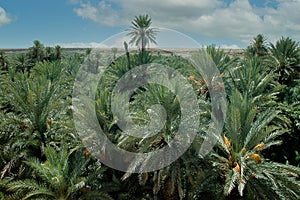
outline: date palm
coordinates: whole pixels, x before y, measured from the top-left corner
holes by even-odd
[[[224,79],[227,94],[231,97],[231,93],[237,89],[240,93],[252,100],[252,103],[264,107],[271,104],[275,102],[280,91],[283,87],[276,81],[277,75],[273,72],[268,71],[267,64],[266,62],[255,55],[255,56],[238,61],[240,62],[233,63],[227,71],[228,75]]]
[[[157,33],[156,29],[150,27],[152,22],[151,21],[151,17],[150,19],[149,15],[138,15],[140,16],[135,16],[135,19],[131,22],[132,26],[127,31],[130,33],[126,34],[132,37],[129,43],[140,47],[142,52],[144,52],[146,47],[149,43],[153,43],[156,44],[156,40],[155,42],[156,37],[156,33]]]
[[[0,128],[1,132],[0,139],[1,140],[0,145],[1,150],[0,157],[0,180],[9,177],[12,179],[26,176],[26,173],[28,173],[28,170],[24,164],[23,161],[29,157],[41,155],[41,145],[40,141],[36,138],[34,134],[25,131],[27,128],[26,121],[12,113],[4,113],[0,112]]]
[[[180,122],[180,105],[175,95],[166,88],[158,85],[147,85],[145,88],[137,92],[132,103],[132,112],[131,117],[140,125],[151,122],[151,119],[145,114],[145,110],[149,109],[149,105],[161,104],[167,112],[167,117],[165,126],[161,129],[159,133],[153,137],[145,138],[144,139],[127,136],[128,137],[119,137],[118,146],[122,148],[141,153],[145,152],[158,150],[169,144],[177,133],[178,126]],[[198,146],[202,141],[199,134],[194,141],[194,145],[185,152],[177,161],[162,169],[152,172],[139,174],[139,184],[142,186],[149,184],[151,184],[153,188],[153,195],[158,198],[169,200],[183,199],[191,194],[188,192],[192,192],[196,184],[201,184],[202,179],[197,179],[197,173],[200,172],[204,173],[202,168],[208,167],[197,157]],[[144,160],[135,160],[130,167],[134,168],[140,165],[144,166],[151,165],[151,160],[156,158],[150,157]],[[122,178],[122,180],[128,179],[131,173],[126,173]],[[205,120],[207,116],[202,115],[203,124],[206,124]],[[204,98],[198,100],[205,102]],[[164,159],[168,160],[170,158],[166,157]],[[206,107],[206,111],[210,110]],[[128,130],[133,132],[136,130]],[[153,183],[149,180],[152,179]]]
[[[157,84],[146,84],[141,87],[136,89],[130,101],[130,111],[129,116],[138,125],[143,126],[151,122],[152,118],[148,112],[150,106],[159,104],[164,107],[167,116],[165,125],[161,129],[158,134],[152,137],[146,138],[128,136],[133,133],[138,134],[137,130],[133,128],[127,130],[131,134],[120,134],[120,129],[116,128],[115,122],[119,119],[117,117],[113,118],[110,106],[112,91],[117,81],[127,72],[131,70],[126,63],[125,57],[121,57],[116,60],[114,65],[110,66],[104,74],[99,86],[96,101],[97,107],[98,119],[104,130],[114,141],[120,148],[133,152],[141,153],[158,150],[169,143],[177,132],[180,121],[180,104],[174,93],[164,86]],[[186,196],[193,196],[189,194],[197,183],[196,178],[194,178],[204,165],[197,157],[198,145],[202,141],[200,136],[198,136],[193,146],[177,161],[165,168],[151,173],[142,173],[138,175],[140,188],[151,185],[154,190],[147,191],[150,196],[154,196],[165,199],[182,199]],[[164,64],[172,67],[187,76],[198,72],[186,60],[179,57],[168,57],[160,58],[153,57],[153,62]],[[205,119],[209,118],[209,104],[205,100],[204,96],[200,96],[199,101],[205,114],[201,118],[204,124],[206,123]],[[130,164],[130,169],[140,165],[144,166],[151,165],[151,159],[147,160],[136,160]],[[131,88],[132,79],[130,75],[136,76],[130,73],[125,79],[129,82],[123,83],[124,91]],[[133,180],[136,176],[126,173],[121,180]],[[145,65],[143,73],[139,74],[141,80],[145,80],[148,72]],[[119,101],[116,105],[125,105],[127,103],[125,98],[114,98]],[[141,60],[136,57],[141,54],[132,55],[136,62]],[[181,92],[187,92],[184,89],[175,87],[175,91],[184,90]],[[158,80],[163,80],[167,78],[161,76]],[[173,77],[170,71],[169,77]],[[193,123],[192,120],[186,123]]]
[[[14,66],[16,67],[16,71],[22,71],[20,72],[25,73],[25,71],[27,71],[34,65],[31,62],[30,58],[25,53],[21,53],[21,54],[16,55],[14,59]]]
[[[237,57],[231,58],[230,59],[229,53],[223,52],[225,51],[219,48],[215,48],[217,47],[214,45],[209,45],[208,47],[207,45],[206,51],[211,57],[216,66],[220,72],[220,73],[224,75],[225,71],[227,71],[230,66],[239,59],[235,58]]]
[[[55,58],[56,60],[60,60],[62,57],[62,49],[60,45],[57,45],[54,47],[55,51]]]
[[[60,85],[59,83],[54,83],[49,80],[46,75],[35,76],[34,78],[28,78],[27,75],[21,74],[17,74],[14,81],[8,78],[4,80],[3,85],[6,95],[3,97],[8,105],[11,105],[12,110],[16,113],[21,112],[24,119],[30,120],[29,126],[32,131],[37,131],[42,134],[46,131],[47,127],[47,120],[53,118],[62,112],[63,104],[67,102],[60,101],[67,95],[64,91],[64,85]]]
[[[260,34],[259,34],[255,37],[254,37],[250,45],[251,46],[248,46],[245,52],[246,57],[250,57],[249,58],[256,55],[259,57],[262,57],[267,55],[268,53],[268,48],[266,43],[266,39],[264,35]]]
[[[67,123],[69,119],[66,114],[68,106],[67,95],[70,93],[69,80],[65,75],[66,68],[58,63],[39,63],[32,70],[31,76],[18,72],[12,77],[8,74],[0,76],[1,98],[1,112],[0,116],[1,120],[0,126],[1,134],[1,144],[3,164],[0,164],[1,170],[0,175],[0,179],[4,178],[7,174],[21,175],[18,172],[22,172],[24,166],[22,161],[30,156],[35,156],[39,158],[43,158],[43,148],[48,142],[61,139],[72,131],[63,131],[63,128]],[[54,126],[53,120],[57,121],[64,120],[64,125],[60,127],[59,122]]]
[[[93,199],[111,199],[109,195],[100,191],[89,191],[87,183],[87,177],[83,175],[86,171],[90,159],[84,156],[84,152],[77,148],[69,150],[64,147],[57,152],[53,147],[49,146],[45,147],[46,162],[41,162],[35,158],[30,159],[24,163],[32,168],[34,177],[31,179],[19,180],[6,183],[6,190],[12,193],[7,199],[46,199],[61,200],[84,199],[89,199],[90,197]],[[86,194],[87,190],[91,193]]]
[[[0,50],[0,69],[7,71],[8,71],[8,63],[9,65],[8,61],[8,58],[6,54],[3,50]]]
[[[45,49],[43,59],[47,61],[49,61],[53,60],[54,55],[53,48],[51,47],[45,47]]]
[[[30,51],[29,53],[32,60],[34,62],[42,61],[44,57],[44,45],[38,40],[34,40],[34,45],[29,49]]]
[[[271,60],[271,67],[273,67],[275,72],[279,74],[279,76],[278,80],[280,84],[291,85],[293,80],[299,78],[300,62],[299,43],[295,41],[288,37],[286,38],[282,37],[279,41],[276,42],[276,44],[270,44]]]
[[[280,144],[283,141],[277,140],[279,136],[289,131],[279,124],[274,125],[272,122],[280,112],[271,108],[260,113],[256,113],[256,108],[249,99],[236,91],[231,95],[229,106],[227,112],[227,120],[225,126],[225,130],[223,135],[219,137],[219,145],[215,153],[211,153],[214,160],[213,165],[218,167],[220,175],[224,182],[224,186],[223,191],[225,195],[236,199],[238,195],[247,199],[298,199],[300,194],[299,190],[300,184],[299,179],[300,168],[273,162],[264,157],[262,152],[272,146]]]

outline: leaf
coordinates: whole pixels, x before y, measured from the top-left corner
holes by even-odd
[[[239,177],[239,172],[238,174],[235,170],[231,170],[227,175],[226,173],[226,178],[224,188],[224,195],[228,196],[231,192],[234,189]]]

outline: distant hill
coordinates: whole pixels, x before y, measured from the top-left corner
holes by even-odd
[[[162,52],[168,54],[186,54],[198,51],[200,49],[196,48],[159,48],[161,49],[150,48],[149,50],[152,52]],[[29,50],[27,49],[29,48],[0,48],[0,50],[2,50],[6,52],[8,54],[20,53],[24,53]],[[234,56],[234,55],[239,57],[242,56],[243,52],[243,50],[241,49],[221,49],[225,52],[229,52],[229,55]],[[85,51],[90,48],[62,48],[62,51],[65,52],[85,52]],[[105,52],[110,52],[111,50],[111,48],[101,48],[98,50]],[[125,52],[123,48],[118,48],[117,52]],[[130,52],[134,52],[138,50],[134,48],[130,50],[132,51]]]

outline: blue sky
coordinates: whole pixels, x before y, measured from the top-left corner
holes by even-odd
[[[146,13],[150,15],[153,21],[153,26],[161,27],[175,30],[183,33],[189,36],[202,45],[215,44],[218,46],[230,48],[244,47],[249,44],[252,38],[259,33],[265,34],[270,42],[274,42],[282,36],[289,36],[296,40],[300,40],[300,16],[298,12],[300,9],[300,0],[228,0],[224,1],[218,0],[126,0],[16,0],[1,0],[0,5],[0,48],[15,48],[28,47],[32,46],[34,40],[39,40],[46,46],[52,46],[58,44],[65,47],[94,47],[107,38],[123,31],[130,25],[130,21],[137,15]],[[119,40],[129,40],[124,35]]]

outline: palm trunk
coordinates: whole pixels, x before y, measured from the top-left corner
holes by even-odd
[[[125,40],[124,45],[124,46],[126,53],[128,67],[130,70],[130,65],[131,65],[130,61],[130,57],[128,49],[128,44],[126,42]]]
[[[168,178],[165,183],[164,188],[164,199],[167,200],[179,200],[179,196],[177,191],[176,188],[177,188],[176,184],[172,183],[172,182],[171,178]]]
[[[143,32],[141,36],[142,38],[141,37],[142,41],[142,46],[141,50],[142,54],[143,55],[145,51],[145,35]]]

